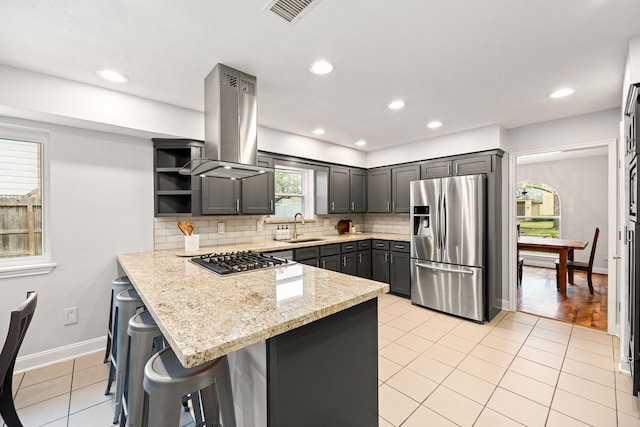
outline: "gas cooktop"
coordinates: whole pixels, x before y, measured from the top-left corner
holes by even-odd
[[[241,252],[217,253],[204,254],[190,259],[191,261],[219,275],[226,275],[250,271],[293,263],[292,261],[267,254],[250,251],[245,251]]]

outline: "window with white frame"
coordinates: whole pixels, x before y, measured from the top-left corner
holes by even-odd
[[[32,131],[12,126],[0,126],[0,278],[48,273],[55,265],[50,262],[46,233],[45,208],[45,181],[47,174],[44,159],[44,143],[47,138],[46,134],[37,130]]]
[[[275,212],[269,219],[293,219],[296,213],[301,212],[304,218],[309,218],[313,217],[314,209],[313,201],[314,197],[313,184],[314,170],[296,167],[277,165],[276,163],[274,176],[275,184]]]

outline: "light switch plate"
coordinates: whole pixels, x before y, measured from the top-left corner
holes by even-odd
[[[74,324],[78,322],[78,311],[77,307],[72,307],[70,308],[64,309],[64,314],[63,325],[67,325]]]

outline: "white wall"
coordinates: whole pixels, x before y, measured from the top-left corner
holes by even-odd
[[[493,149],[503,149],[502,126],[495,125],[472,130],[411,143],[404,144],[390,148],[369,152],[367,156],[367,168],[394,164],[454,155]]]
[[[589,245],[585,251],[575,251],[575,259],[579,261],[588,262],[594,233],[596,227],[600,228],[600,234],[597,245],[594,267],[606,274],[608,247],[608,206],[607,202],[608,194],[608,161],[607,156],[596,156],[518,165],[517,170],[517,181],[531,180],[546,183],[557,191],[560,197],[561,221],[560,226],[561,238],[590,241]]]
[[[58,264],[51,274],[0,280],[1,295],[0,304],[0,336],[5,337],[8,324],[8,313],[23,301],[28,290],[39,292],[39,301],[34,318],[19,355],[29,355],[106,336],[110,296],[111,282],[117,273],[115,254],[119,252],[144,251],[153,249],[153,201],[152,146],[148,140],[125,136],[32,122],[0,116],[0,123],[50,129],[50,138],[44,149],[48,151],[50,166],[50,231],[53,262]],[[63,308],[78,307],[78,324],[63,326]],[[104,340],[96,348],[104,347]]]
[[[342,164],[357,167],[366,167],[366,160],[367,156],[365,152],[303,136],[293,134],[265,127],[258,127],[258,146],[259,150],[272,152],[333,163]]]
[[[618,137],[620,116],[618,107],[613,109],[556,120],[524,126],[507,130],[507,142],[506,147],[507,151],[514,153],[547,149],[553,149],[557,147],[609,139]]]

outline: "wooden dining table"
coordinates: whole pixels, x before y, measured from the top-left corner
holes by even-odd
[[[558,283],[561,294],[566,295],[567,283],[567,260],[573,260],[574,254],[574,250],[584,250],[588,244],[588,241],[564,239],[547,238],[527,236],[519,236],[517,244],[518,250],[559,253],[559,278]],[[569,274],[569,282],[573,282],[573,274]]]

